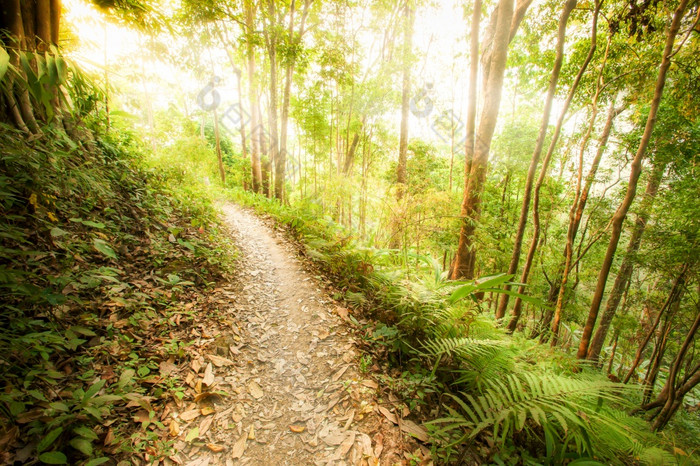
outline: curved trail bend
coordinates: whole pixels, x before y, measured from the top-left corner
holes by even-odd
[[[271,466],[284,465],[371,465],[407,464],[405,451],[415,451],[417,445],[387,418],[398,419],[386,409],[392,406],[377,399],[378,383],[361,375],[358,366],[358,350],[348,327],[343,320],[349,312],[338,305],[324,293],[315,277],[308,273],[297,258],[294,246],[250,212],[230,203],[221,205],[225,221],[231,229],[241,254],[237,267],[239,279],[232,316],[240,322],[240,335],[219,337],[216,351],[234,364],[215,368],[212,389],[228,392],[230,396],[217,406],[211,427],[203,438],[212,444],[225,445],[224,451],[214,452],[205,447],[189,449],[186,463],[193,466],[246,464]]]

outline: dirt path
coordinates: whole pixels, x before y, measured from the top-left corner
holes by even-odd
[[[238,267],[240,282],[235,299],[234,313],[240,327],[239,333],[219,337],[215,343],[218,354],[202,362],[203,379],[209,377],[210,393],[218,390],[228,393],[216,405],[203,434],[199,426],[200,445],[182,450],[187,458],[183,463],[196,466],[220,464],[283,465],[327,464],[340,465],[406,464],[406,451],[415,451],[417,445],[399,429],[413,428],[410,424],[396,425],[387,419],[393,416],[390,405],[377,398],[381,391],[376,382],[360,372],[357,351],[350,329],[344,321],[348,311],[327,297],[315,278],[305,270],[292,245],[252,214],[233,204],[224,204],[222,208],[225,220],[232,230],[241,253]]]

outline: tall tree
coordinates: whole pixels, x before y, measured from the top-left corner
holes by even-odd
[[[675,39],[680,29],[681,22],[687,8],[689,0],[681,0],[673,15],[672,21],[668,32],[652,100],[644,131],[638,148],[630,167],[631,171],[625,197],[613,216],[612,221],[612,232],[606,253],[602,263],[588,316],[582,334],[577,354],[579,360],[587,357],[591,337],[595,325],[615,253],[621,235],[623,223],[636,194],[637,184],[641,173],[642,163],[653,132],[666,81],[666,77],[671,64]]]
[[[533,209],[533,233],[520,279],[521,284],[518,289],[518,294],[523,294],[539,243],[541,230],[539,211],[540,194],[541,188],[547,176],[550,162],[554,154],[566,115],[584,74],[594,55],[597,45],[597,23],[602,0],[596,3],[592,16],[591,39],[588,53],[581,64],[568,92],[567,97],[561,110],[546,154],[542,164],[534,190]],[[515,328],[522,311],[522,299],[518,296],[515,301],[512,312],[511,327]]]
[[[624,258],[607,301],[606,306],[588,351],[587,358],[593,361],[598,361],[607,333],[631,278],[636,254],[639,250],[649,217],[653,202],[661,182],[666,165],[662,163],[656,163],[649,178],[637,217],[628,244]]]
[[[567,0],[563,7],[559,19],[557,33],[556,54],[549,82],[542,118],[538,135],[527,174],[526,182],[523,194],[522,204],[510,262],[507,274],[515,274],[518,267],[529,210],[533,185],[537,168],[549,126],[552,106],[564,57],[564,46],[566,38],[566,26],[570,16],[577,4],[577,0]],[[500,299],[496,313],[496,319],[502,318],[505,314],[509,300],[509,294],[504,293]],[[511,285],[507,284],[504,289],[509,290]]]
[[[482,196],[491,144],[500,107],[511,27],[514,17],[514,0],[500,0],[495,9],[495,24],[491,38],[490,57],[485,70],[484,89],[484,102],[478,128],[474,141],[474,157],[464,163],[471,163],[469,174],[466,184],[461,210],[462,219],[457,252],[455,257],[451,275],[452,279],[473,278],[474,274],[476,249],[475,244],[475,233],[481,210]]]

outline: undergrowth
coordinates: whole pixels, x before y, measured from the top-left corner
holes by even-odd
[[[487,312],[481,312],[478,293],[501,292],[501,286],[513,277],[502,275],[487,277],[470,283],[446,281],[438,265],[428,257],[364,247],[355,240],[352,233],[322,216],[311,201],[294,208],[239,189],[231,189],[227,195],[238,203],[252,207],[283,225],[299,241],[302,251],[330,277],[341,299],[375,321],[362,329],[374,361],[390,361],[377,376],[386,386],[397,392],[429,428],[434,456],[440,464],[461,464],[464,460],[501,464],[693,464],[692,456],[662,437],[651,434],[645,420],[625,414],[640,398],[635,387],[610,382],[595,369],[579,365],[573,358],[523,337],[506,335]]]
[[[162,433],[161,412],[165,402],[185,396],[182,381],[162,374],[162,363],[186,363],[188,337],[200,318],[193,310],[207,305],[206,292],[226,278],[235,252],[219,233],[219,224],[212,204],[192,188],[174,187],[162,174],[142,168],[141,143],[126,131],[83,130],[92,142],[74,140],[58,125],[44,126],[42,137],[31,139],[4,124],[0,130],[0,317],[0,463],[97,464],[125,457],[136,463],[168,456],[171,439]]]

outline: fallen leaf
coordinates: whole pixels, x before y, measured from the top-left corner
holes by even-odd
[[[199,360],[200,359],[194,359],[191,364],[191,369],[196,373],[198,373],[201,368],[201,364]]]
[[[352,447],[355,441],[356,434],[354,432],[350,432],[345,438],[342,442],[338,448],[335,453],[335,457],[339,459],[343,459],[347,454]]]
[[[362,385],[369,388],[376,389],[378,388],[378,385],[376,381],[370,380],[363,380],[362,383]]]
[[[403,419],[401,423],[400,429],[405,432],[419,440],[423,442],[428,442],[429,438],[427,430],[423,427],[418,425],[412,421]]]
[[[214,382],[215,379],[212,364],[208,363],[206,367],[202,381],[203,385],[211,386]]]
[[[194,401],[198,403],[207,402],[214,403],[222,401],[222,397],[220,394],[206,391],[208,392],[203,392],[195,396]]]
[[[172,362],[168,360],[164,361],[162,361],[159,365],[159,369],[161,376],[166,376],[170,374],[176,370],[177,369],[177,365],[176,365]]]
[[[216,367],[231,366],[235,364],[232,360],[222,357],[211,354],[207,356]]]
[[[208,416],[202,420],[199,426],[200,436],[204,436],[209,429],[214,419],[214,417],[212,416]]]
[[[216,411],[213,407],[209,406],[206,406],[201,409],[201,413],[204,417],[205,416],[215,413]]]
[[[255,381],[251,381],[248,385],[248,388],[249,392],[253,398],[258,399],[262,398],[264,394],[264,393],[261,387]]]
[[[242,435],[239,439],[233,446],[231,452],[231,458],[236,459],[241,458],[246,448],[247,435]]]
[[[151,422],[151,419],[148,411],[144,410],[139,410],[133,417],[134,422],[145,423],[147,423]]]
[[[347,322],[349,321],[348,316],[348,309],[339,306],[335,308],[336,312],[343,320]]]
[[[350,366],[348,365],[346,365],[335,373],[332,378],[333,383],[334,382],[338,380],[347,370]]]
[[[190,421],[200,416],[201,412],[199,409],[193,409],[184,412],[180,414],[180,418],[185,421]]]
[[[174,418],[170,423],[169,428],[169,432],[171,437],[177,437],[180,433],[180,428],[178,423]]]
[[[199,427],[195,427],[189,431],[185,439],[185,441],[189,443],[190,442],[199,437]]]
[[[398,421],[396,415],[383,406],[378,406],[378,411],[383,415],[390,421],[395,424],[398,424]]]

